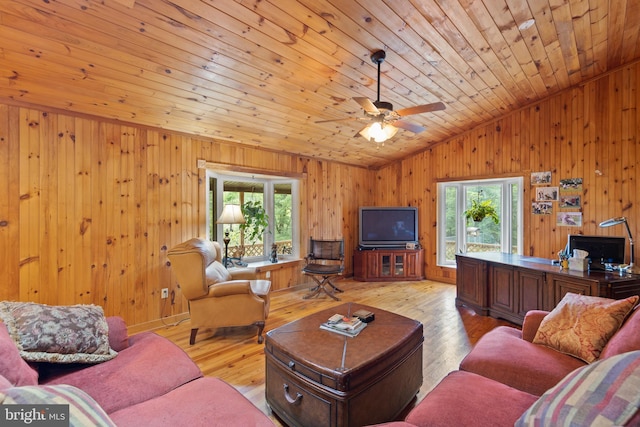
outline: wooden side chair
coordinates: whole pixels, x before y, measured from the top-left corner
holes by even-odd
[[[344,239],[336,240],[319,240],[310,238],[309,254],[305,258],[306,264],[302,270],[305,275],[309,275],[316,283],[317,285],[311,289],[310,293],[304,296],[304,299],[315,297],[323,293],[337,301],[341,300],[335,294],[335,292],[344,292],[331,281],[337,277],[341,276],[344,270]]]

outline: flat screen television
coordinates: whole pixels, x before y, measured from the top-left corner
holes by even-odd
[[[416,207],[359,207],[359,245],[364,248],[388,247],[405,247],[407,243],[416,243],[418,238],[418,212]]]
[[[594,270],[606,270],[606,264],[625,264],[625,253],[626,241],[625,237],[601,236],[568,235],[568,250],[571,257],[574,249],[586,250],[589,254],[589,269]]]

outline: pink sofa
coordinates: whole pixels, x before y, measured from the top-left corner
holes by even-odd
[[[388,427],[435,426],[513,426],[526,411],[536,404],[543,404],[556,399],[555,403],[559,408],[558,400],[571,401],[567,396],[589,388],[576,386],[586,384],[586,376],[596,377],[595,383],[608,375],[614,379],[611,385],[602,385],[603,389],[614,390],[617,382],[629,374],[618,374],[619,364],[614,367],[613,362],[623,358],[635,361],[636,371],[631,371],[636,381],[632,387],[636,387],[635,415],[623,425],[640,427],[640,395],[637,391],[637,382],[640,378],[640,308],[636,307],[621,327],[608,342],[600,355],[599,362],[588,364],[578,359],[532,342],[538,328],[547,311],[530,311],[525,318],[522,330],[504,326],[496,328],[483,336],[462,362],[458,371],[451,372],[413,409],[403,421],[383,424]],[[585,406],[576,408],[588,417],[589,411],[597,412],[601,409]],[[540,423],[536,425],[559,425],[554,423]],[[612,394],[612,400],[618,399],[618,395]],[[598,405],[602,400],[592,398]],[[574,396],[573,399],[582,402]]]
[[[107,320],[109,327],[109,345],[119,353],[114,359],[98,364],[64,364],[42,363],[31,366],[22,359],[4,324],[0,323],[0,393],[13,394],[26,386],[36,386],[44,391],[61,388],[50,386],[70,385],[85,392],[108,416],[116,426],[174,426],[178,425],[201,426],[274,426],[273,422],[233,387],[218,378],[205,377],[197,366],[183,350],[168,340],[152,332],[141,333],[128,337],[125,323],[119,318],[110,316]]]

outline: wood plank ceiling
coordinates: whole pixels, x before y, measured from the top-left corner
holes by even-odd
[[[40,105],[245,144],[368,167],[377,167],[407,156],[492,119],[640,58],[640,0],[100,0],[1,0],[0,5],[0,100]],[[405,120],[427,128],[418,135],[403,129],[383,146],[354,136],[364,125],[359,120],[315,123],[322,120],[363,117],[363,110],[352,97],[377,98],[377,65],[370,60],[371,52],[383,48],[388,56],[381,66],[381,100],[391,102],[396,109],[442,101],[447,110],[413,115]],[[532,26],[523,25],[533,18]]]

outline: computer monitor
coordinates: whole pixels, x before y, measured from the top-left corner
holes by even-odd
[[[580,249],[589,252],[589,269],[594,270],[606,270],[606,264],[625,264],[625,253],[626,241],[625,237],[601,236],[568,235],[568,250],[570,255],[573,256],[573,249]]]

